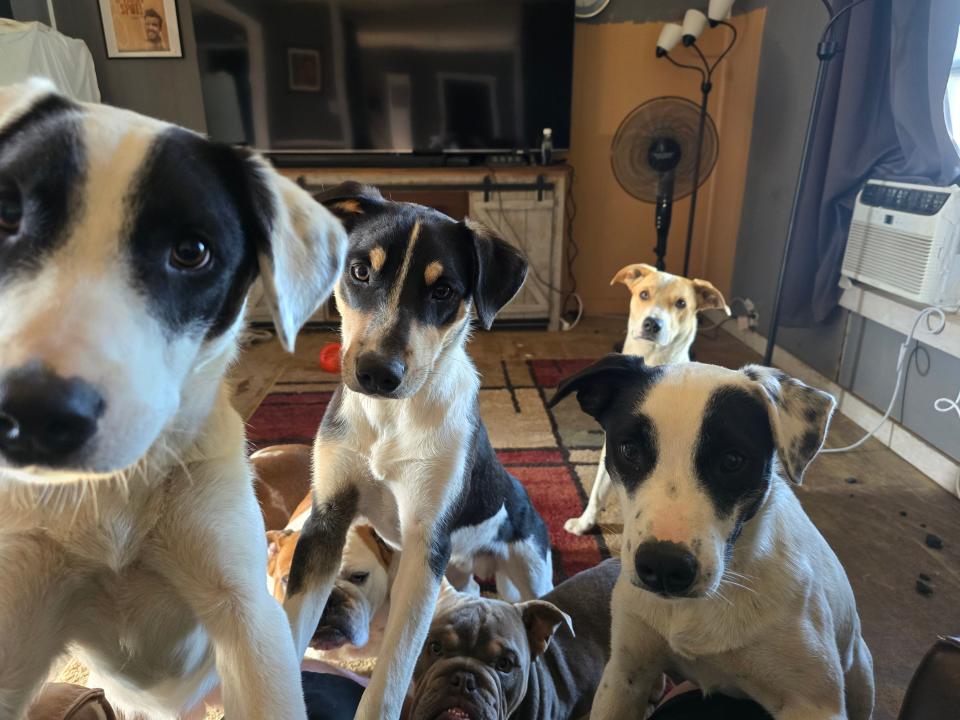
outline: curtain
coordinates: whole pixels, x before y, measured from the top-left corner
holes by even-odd
[[[841,291],[838,286],[843,254],[857,193],[867,179],[873,178],[948,185],[960,179],[960,160],[948,129],[944,99],[960,26],[960,0],[865,0],[836,23],[832,36],[846,46],[830,63],[821,108],[808,152],[808,168],[799,200],[797,220],[784,283],[781,320],[786,326],[807,326],[826,320],[837,306]],[[850,4],[852,0],[834,2],[835,12]]]

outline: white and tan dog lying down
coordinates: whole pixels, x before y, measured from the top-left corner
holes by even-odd
[[[601,423],[608,446],[607,467],[619,495],[625,523],[621,557],[623,567],[612,597],[612,653],[592,708],[591,720],[619,720],[634,716],[665,669],[695,682],[705,691],[752,698],[778,720],[868,720],[875,700],[871,654],[863,640],[853,592],[839,560],[805,513],[789,484],[798,483],[823,444],[835,403],[833,398],[773,369],[750,365],[739,371],[695,363],[649,368],[637,357],[612,354],[561,383],[551,405],[574,392],[582,409]]]
[[[129,717],[176,718],[221,681],[228,718],[306,718],[297,657],[287,621],[264,585],[267,549],[247,458],[243,422],[232,407],[224,372],[236,356],[247,290],[259,275],[282,343],[291,350],[297,331],[328,295],[342,267],[347,240],[340,223],[311,197],[252,153],[211,142],[194,133],[106,105],[81,105],[59,95],[47,82],[0,88],[0,719],[19,720],[58,655],[70,649],[91,671],[91,683],[104,688],[111,703]]]
[[[691,279],[660,271],[647,264],[631,264],[620,269],[611,280],[611,285],[622,283],[629,289],[631,296],[627,333],[622,353],[643,358],[647,366],[671,365],[688,362],[690,358],[690,350],[698,331],[698,314],[708,310],[719,310],[729,317],[730,311],[723,296],[715,286],[706,280]],[[567,519],[564,526],[566,531],[576,535],[582,535],[593,530],[596,526],[598,516],[610,496],[611,482],[605,466],[606,445],[601,451],[598,468],[587,506],[579,517]]]

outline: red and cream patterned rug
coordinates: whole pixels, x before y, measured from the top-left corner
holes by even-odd
[[[483,379],[480,397],[481,412],[494,447],[504,465],[524,484],[535,506],[547,522],[553,547],[556,583],[610,556],[610,544],[617,544],[619,527],[604,523],[604,531],[582,537],[570,535],[562,529],[566,519],[579,514],[585,504],[595,475],[603,435],[595,422],[581,412],[575,400],[569,398],[552,410],[545,406],[559,380],[586,366],[592,360],[533,360],[507,361],[480,367]],[[316,370],[290,369],[282,375],[248,421],[248,436],[254,449],[281,443],[310,443],[339,378]],[[616,517],[612,507],[606,513]]]

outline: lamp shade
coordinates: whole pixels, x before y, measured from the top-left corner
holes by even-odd
[[[734,0],[710,0],[707,14],[712,27],[727,17],[731,10]]]
[[[707,16],[699,10],[693,9],[687,10],[683,20],[682,29],[683,36],[682,37],[684,45],[688,46],[692,45],[701,34],[706,27],[707,23]]]
[[[663,26],[657,42],[657,56],[661,57],[675,48],[681,41],[683,34],[683,29],[680,24],[672,23],[668,23]]]

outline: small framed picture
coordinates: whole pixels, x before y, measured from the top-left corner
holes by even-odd
[[[287,52],[288,58],[288,87],[290,91],[311,92],[318,92],[322,91],[321,60],[319,50],[303,48],[288,48]]]
[[[183,58],[177,9],[175,0],[98,0],[108,58]]]

